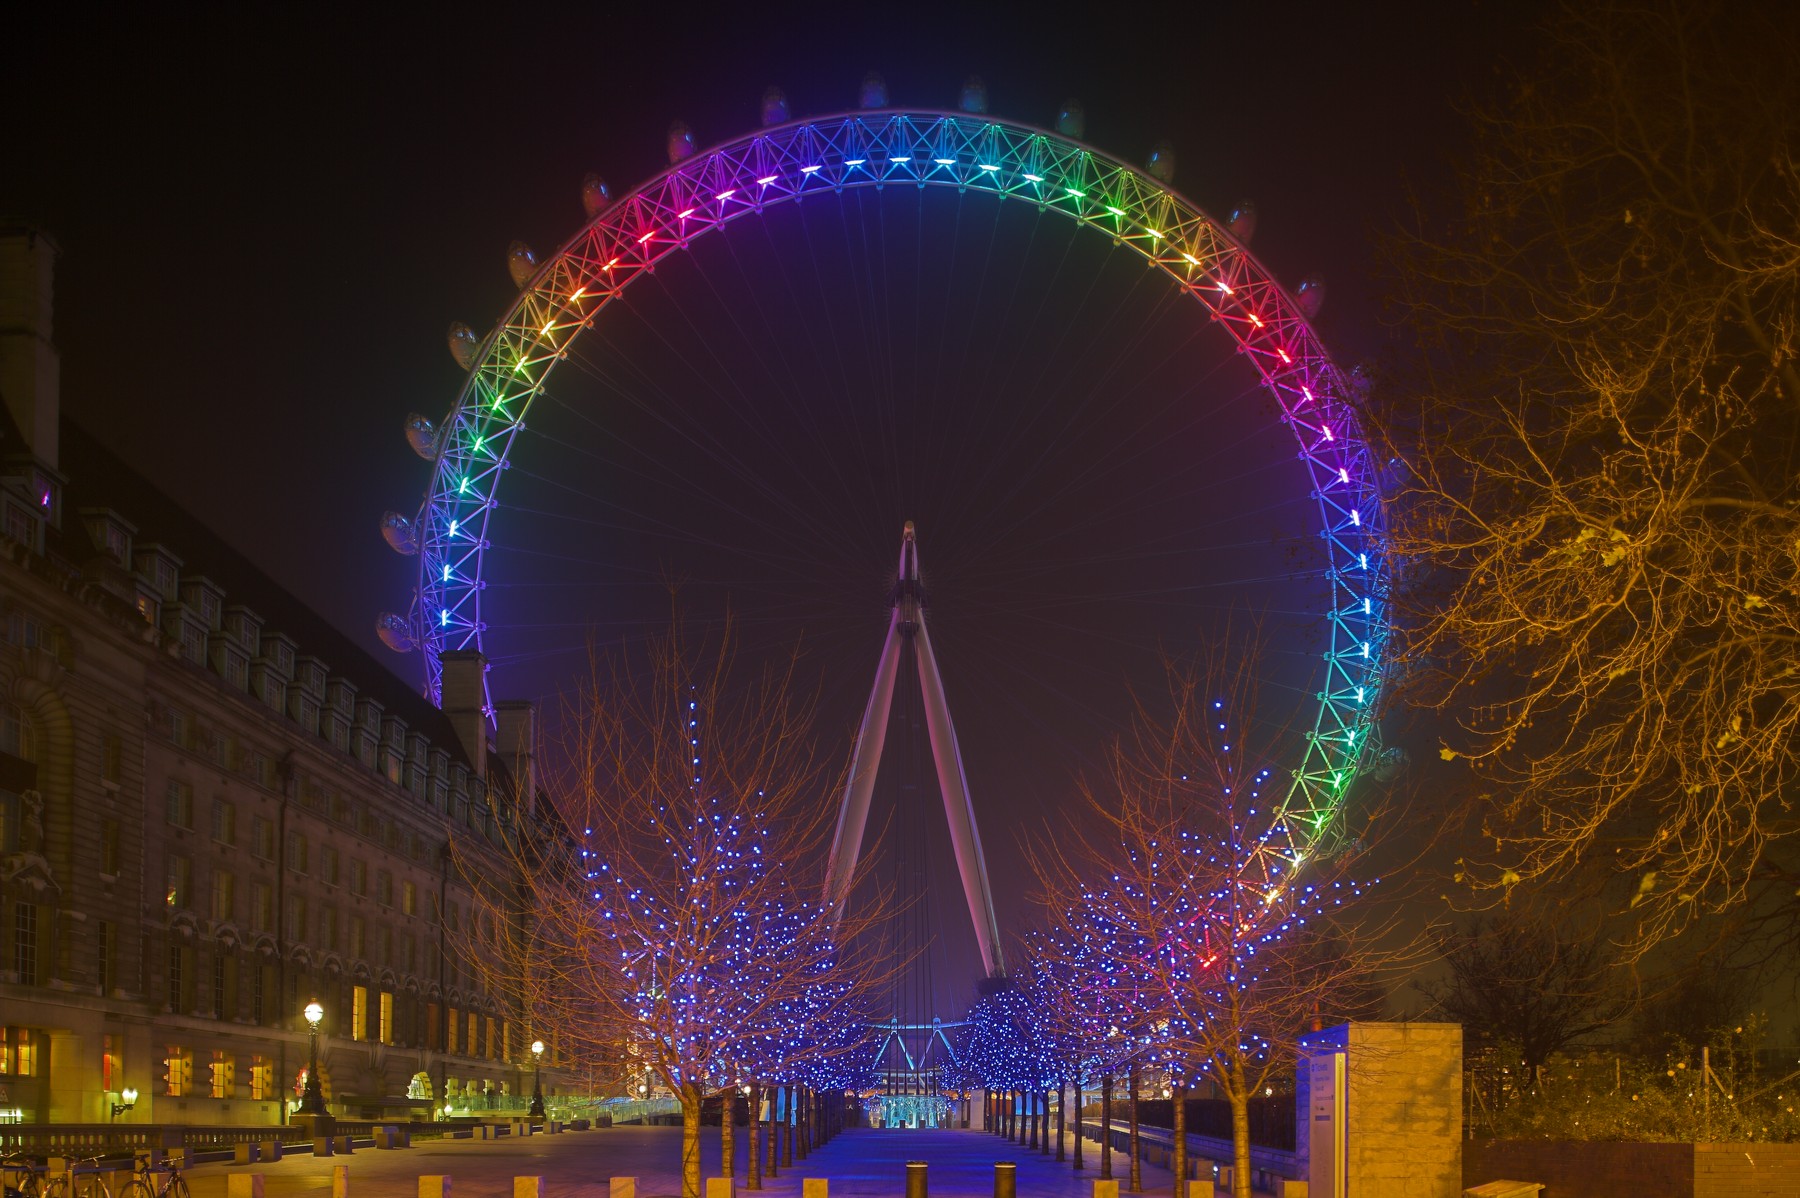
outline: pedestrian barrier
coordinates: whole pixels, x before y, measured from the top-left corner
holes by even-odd
[[[418,1185],[417,1198],[451,1198],[452,1190],[452,1175],[420,1175]]]
[[[996,1162],[994,1166],[994,1179],[993,1186],[994,1198],[1016,1198],[1017,1188],[1017,1162]]]
[[[734,1186],[734,1179],[730,1177],[713,1177],[706,1180],[705,1198],[733,1198]]]
[[[259,1158],[263,1163],[279,1162],[282,1158],[284,1145],[280,1139],[266,1139],[258,1142]]]
[[[803,1183],[803,1189],[802,1198],[829,1198],[828,1180],[824,1178],[804,1178]]]
[[[539,1176],[515,1176],[513,1183],[513,1198],[543,1198],[543,1178]]]
[[[1092,1192],[1093,1198],[1119,1198],[1119,1182],[1115,1179],[1095,1180],[1092,1184]]]
[[[908,1161],[906,1167],[905,1198],[928,1198],[928,1162],[918,1161]]]
[[[238,1165],[257,1163],[259,1159],[259,1145],[255,1143],[240,1143],[233,1146],[233,1163]]]
[[[611,1177],[610,1182],[610,1193],[609,1198],[636,1198],[638,1178],[634,1177]]]
[[[264,1175],[260,1173],[235,1173],[227,1177],[227,1198],[264,1198]]]

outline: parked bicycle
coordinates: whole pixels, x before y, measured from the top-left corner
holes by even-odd
[[[0,1163],[0,1173],[7,1177],[3,1198],[114,1198],[100,1169],[101,1157],[81,1158],[71,1161],[69,1171],[51,1173],[46,1165],[22,1154],[9,1154]]]
[[[181,1166],[171,1159],[159,1166],[153,1166],[148,1154],[141,1153],[136,1156],[134,1175],[119,1198],[192,1198],[188,1185],[181,1173]],[[157,1173],[167,1174],[159,1186]],[[81,1194],[74,1198],[85,1198]]]

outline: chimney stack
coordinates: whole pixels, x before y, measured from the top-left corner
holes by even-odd
[[[440,706],[452,725],[476,776],[485,781],[487,776],[486,757],[488,747],[485,682],[487,663],[484,656],[476,650],[449,650],[441,653]]]
[[[58,469],[60,358],[52,336],[53,275],[59,247],[46,233],[27,227],[0,227],[0,394],[31,455],[53,470]]]

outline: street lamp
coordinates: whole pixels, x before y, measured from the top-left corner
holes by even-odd
[[[325,1009],[315,998],[304,1007],[303,1014],[309,1026],[310,1038],[310,1062],[306,1081],[297,1113],[305,1115],[325,1115],[326,1111],[319,1083],[318,1030]]]
[[[135,1088],[126,1087],[120,1092],[119,1101],[110,1103],[111,1116],[115,1119],[119,1114],[128,1112],[134,1108],[138,1093]]]
[[[530,1046],[534,1059],[534,1091],[528,1114],[531,1118],[545,1118],[545,1111],[541,1080],[541,1059],[546,1046],[542,1040],[534,1040]]]

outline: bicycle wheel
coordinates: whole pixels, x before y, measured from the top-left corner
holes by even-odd
[[[188,1184],[183,1176],[177,1174],[172,1177],[170,1185],[161,1198],[191,1198],[191,1193]]]
[[[84,1176],[77,1181],[75,1189],[75,1198],[112,1198],[111,1192],[104,1179],[103,1175],[97,1173]]]
[[[157,1198],[156,1194],[149,1184],[141,1177],[134,1176],[125,1186],[119,1198]]]
[[[43,1198],[67,1198],[67,1181],[65,1175],[50,1176],[43,1184],[42,1191]]]

